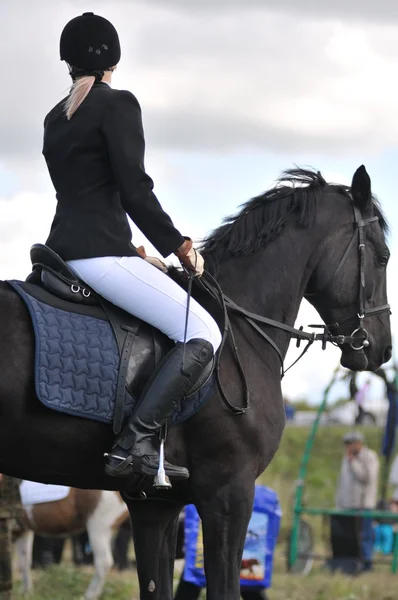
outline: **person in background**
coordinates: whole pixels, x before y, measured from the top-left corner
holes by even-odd
[[[367,396],[371,382],[368,378],[367,380],[357,391],[355,397],[355,401],[357,405],[357,416],[355,421],[355,425],[360,425],[364,420],[367,413],[366,408],[366,402]]]
[[[61,563],[63,556],[64,545],[67,538],[46,536],[35,534],[33,543],[32,564],[32,569],[44,569]],[[83,566],[93,564],[93,555],[90,546],[87,531],[70,536],[72,544],[72,553],[73,561],[76,566]]]
[[[362,510],[367,509],[371,510],[376,508],[377,501],[379,470],[379,460],[377,454],[365,445],[363,435],[359,432],[353,431],[346,434],[343,439],[345,451],[341,466],[336,495],[336,508],[343,510]],[[363,517],[361,520],[360,541],[361,557],[363,561],[363,571],[372,570],[373,535],[371,518]]]
[[[394,502],[398,502],[398,454],[397,454],[394,459],[391,466],[389,477],[389,483],[394,489],[392,498]]]
[[[284,402],[286,418],[287,421],[293,421],[294,419],[295,414],[296,410],[294,406],[288,399],[284,398]]]

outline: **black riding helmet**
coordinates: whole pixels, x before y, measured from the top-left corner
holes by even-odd
[[[114,26],[107,19],[90,12],[88,12],[69,21],[62,31],[60,42],[60,58],[77,69],[84,70],[88,72],[99,70],[108,70],[119,62],[121,55],[120,44],[118,34]]]

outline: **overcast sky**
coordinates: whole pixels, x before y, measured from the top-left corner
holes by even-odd
[[[41,154],[43,116],[65,95],[69,85],[67,69],[58,56],[59,33],[70,18],[91,10],[111,20],[119,31],[122,47],[122,60],[114,78],[114,87],[132,90],[142,105],[147,142],[146,168],[155,181],[157,196],[183,233],[199,239],[245,200],[269,187],[282,170],[295,164],[315,166],[330,180],[348,184],[356,167],[365,163],[376,191],[392,224],[391,246],[393,254],[389,275],[390,303],[398,307],[398,285],[393,281],[398,243],[394,225],[398,217],[396,202],[396,173],[398,137],[397,101],[398,51],[398,2],[391,0],[273,0],[34,0],[4,0],[0,2],[0,51],[2,58],[2,109],[0,113],[0,261],[1,278],[24,278],[29,270],[29,246],[36,241],[45,242],[55,208],[54,193]],[[286,378],[283,389],[290,398],[308,397],[316,403],[340,355],[334,348],[323,353],[315,348]],[[308,306],[303,306],[298,322],[305,325],[317,318]],[[380,388],[375,383],[372,396],[380,395]],[[144,241],[138,232],[135,241]],[[345,391],[336,388],[335,396]]]

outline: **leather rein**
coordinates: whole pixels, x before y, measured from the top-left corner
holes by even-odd
[[[206,271],[198,282],[220,305],[223,312],[224,324],[222,340],[216,359],[215,370],[217,385],[224,404],[236,415],[244,414],[250,406],[250,393],[229,316],[229,311],[243,318],[247,324],[259,334],[275,351],[281,363],[281,377],[300,360],[314,342],[322,341],[322,350],[325,350],[328,342],[336,346],[348,344],[356,351],[369,347],[369,335],[364,326],[364,318],[377,315],[385,311],[391,311],[389,303],[371,308],[366,306],[365,255],[365,241],[364,228],[378,221],[378,217],[374,216],[363,220],[360,209],[352,203],[354,218],[354,232],[345,252],[342,257],[331,278],[336,276],[345,262],[356,240],[358,244],[359,269],[358,311],[355,317],[329,325],[310,325],[309,327],[324,329],[322,333],[309,332],[303,331],[302,326],[298,329],[272,319],[251,312],[238,305],[225,295],[214,277]],[[243,385],[245,396],[243,407],[237,407],[231,404],[227,397],[221,384],[220,371],[221,355],[228,337],[230,338],[234,358]],[[298,358],[285,371],[284,366],[284,358],[282,352],[274,340],[262,330],[259,324],[270,326],[289,333],[291,337],[297,340],[296,344],[298,348],[303,340],[307,341],[305,348]],[[358,320],[358,325],[350,335],[337,334],[333,335],[333,330],[338,329],[342,324]]]

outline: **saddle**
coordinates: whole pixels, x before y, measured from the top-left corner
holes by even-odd
[[[76,311],[95,318],[99,317],[109,322],[114,335],[119,353],[119,366],[116,389],[113,428],[115,435],[121,431],[123,421],[126,393],[137,400],[144,387],[152,373],[173,345],[173,341],[155,328],[112,304],[96,293],[84,282],[79,279],[57,253],[43,244],[34,244],[31,248],[30,254],[32,265],[32,271],[26,279],[30,289],[43,290],[46,294],[41,296],[41,300],[70,312],[71,303],[76,306]],[[210,364],[203,374],[193,385],[186,397],[193,396],[209,381],[214,366]]]

